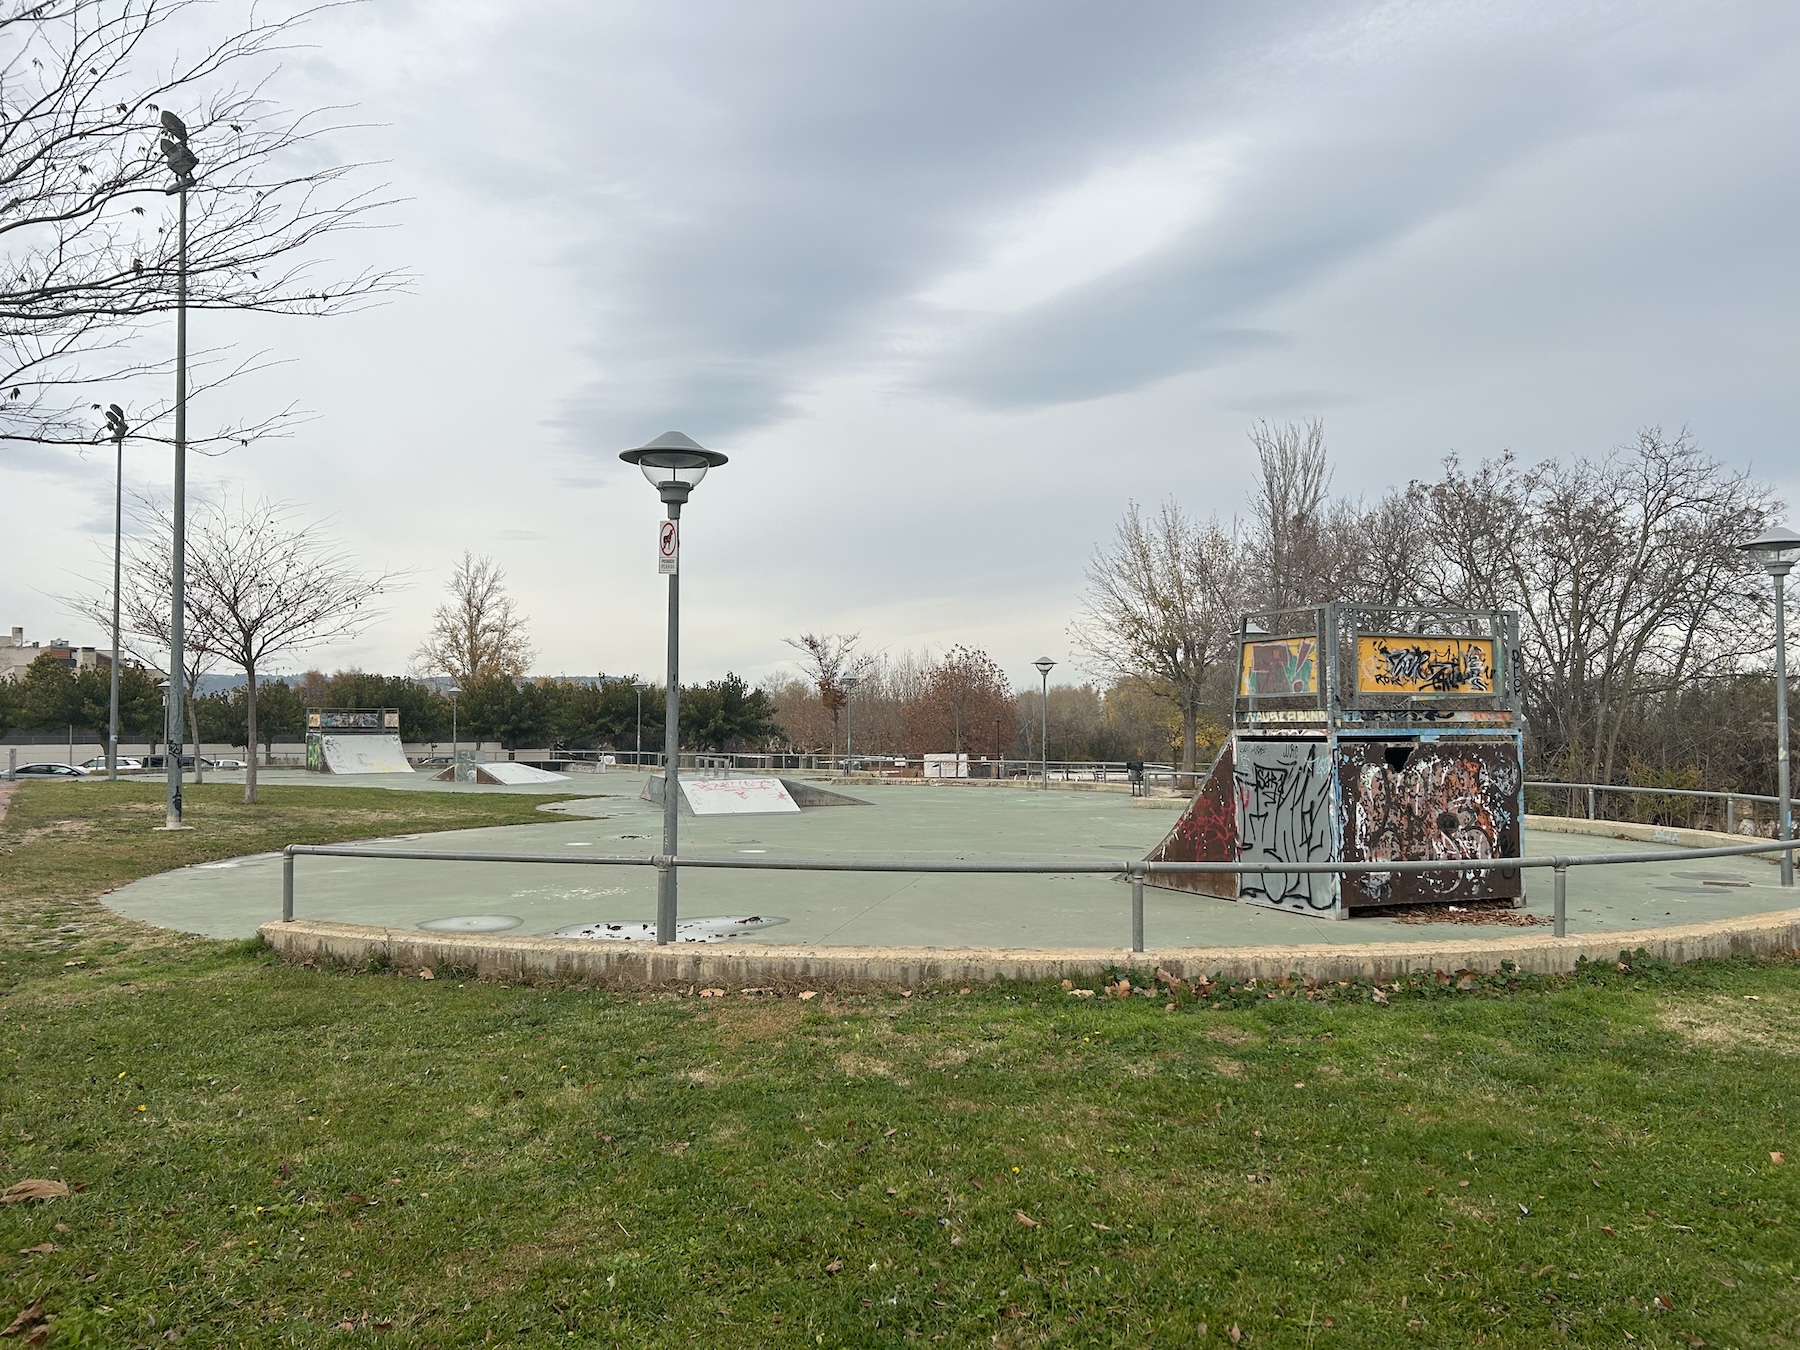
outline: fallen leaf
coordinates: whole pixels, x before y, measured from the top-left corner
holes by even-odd
[[[817,991],[807,990],[798,994],[798,998],[803,1001],[811,1000],[817,997]]]
[[[26,1179],[12,1185],[0,1192],[0,1204],[12,1204],[47,1200],[65,1197],[70,1194],[70,1188],[62,1182],[48,1179]]]
[[[0,1332],[0,1336],[14,1336],[43,1320],[43,1307],[41,1299],[24,1308],[6,1328]]]
[[[1070,990],[1074,987],[1071,979],[1066,978],[1061,981],[1061,987],[1065,990]]]
[[[426,980],[431,980],[436,979],[433,971],[428,968],[422,968],[419,972],[419,978]]]
[[[1522,1216],[1529,1216],[1531,1210],[1524,1204],[1519,1202],[1518,1208]]]
[[[909,989],[905,989],[901,991],[901,996],[904,998],[911,998],[913,995],[913,990]]]
[[[1020,1309],[1015,1305],[1009,1305],[1002,1310],[1000,1315],[1005,1318],[1012,1319],[1018,1319],[1026,1317],[1026,1313]]]
[[[1372,1000],[1378,1004],[1387,1005],[1390,1001],[1387,995],[1381,989],[1377,988],[1372,991]]]
[[[884,1130],[882,1137],[885,1139],[894,1136],[897,1132],[897,1127]]]
[[[1230,1340],[1234,1345],[1240,1343],[1243,1335],[1239,1326],[1234,1323],[1228,1331],[1228,1336]]]
[[[1030,1217],[1023,1210],[1019,1210],[1014,1212],[1016,1221],[1025,1227],[1034,1229],[1040,1226],[1040,1222]]]
[[[1554,1265],[1545,1265],[1536,1272],[1535,1278],[1541,1278],[1555,1270]]]
[[[1769,1155],[1771,1162],[1776,1165],[1782,1165],[1785,1161],[1784,1154],[1779,1151],[1771,1151]]]
[[[699,996],[704,999],[726,997],[726,991],[722,988],[708,988],[700,991]]]
[[[1602,1226],[1600,1230],[1603,1233],[1609,1236],[1617,1236],[1616,1230],[1609,1226]]]
[[[1653,1301],[1655,1306],[1665,1311],[1673,1311],[1674,1305],[1672,1296],[1661,1294],[1657,1294]]]
[[[824,1267],[826,1273],[835,1274],[839,1272],[843,1269],[844,1265],[843,1260],[835,1258]]]
[[[35,1246],[19,1249],[19,1255],[46,1254],[60,1250],[57,1244],[46,1242]]]

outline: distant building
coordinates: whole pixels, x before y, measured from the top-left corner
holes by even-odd
[[[14,626],[7,637],[0,640],[0,679],[16,679],[22,677],[27,668],[40,656],[48,654],[73,673],[97,666],[108,667],[112,659],[112,651],[88,646],[76,646],[61,637],[42,644],[25,642],[23,627]]]

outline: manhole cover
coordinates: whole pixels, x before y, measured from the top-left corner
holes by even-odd
[[[784,917],[753,915],[745,917],[705,917],[678,920],[674,941],[683,943],[724,941],[788,922]],[[656,926],[654,921],[599,922],[569,926],[552,931],[548,936],[606,941],[656,942]]]
[[[465,915],[440,918],[419,922],[418,928],[431,931],[478,933],[503,931],[519,926],[522,922],[522,918],[506,915]]]

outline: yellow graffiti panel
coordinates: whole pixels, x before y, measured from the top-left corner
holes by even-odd
[[[1405,635],[1365,635],[1358,638],[1358,692],[1417,695],[1488,694],[1495,691],[1494,639]]]

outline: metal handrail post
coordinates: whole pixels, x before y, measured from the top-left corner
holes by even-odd
[[[1144,897],[1145,871],[1142,862],[1132,865],[1130,876],[1131,888],[1131,949],[1135,954],[1145,951],[1144,926]]]
[[[1558,857],[1554,864],[1554,890],[1553,911],[1554,921],[1553,932],[1555,937],[1560,938],[1566,936],[1567,879],[1569,864],[1569,859]]]
[[[283,922],[292,922],[294,918],[295,855],[291,846],[283,851],[283,885],[282,918]]]
[[[1589,786],[1586,793],[1587,801],[1587,819],[1591,821],[1596,819],[1596,793],[1593,787]]]

